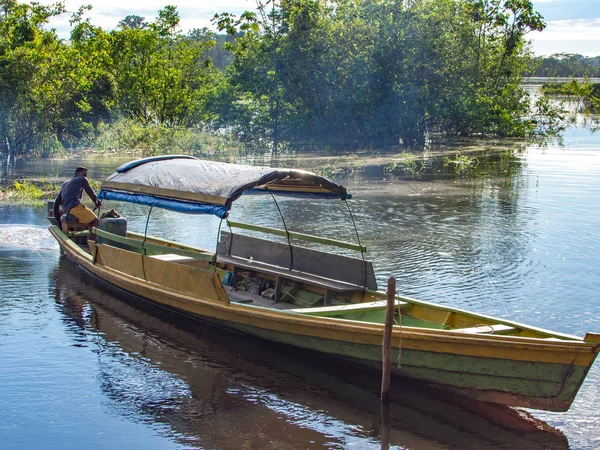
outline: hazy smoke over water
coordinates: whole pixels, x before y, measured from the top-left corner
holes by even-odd
[[[27,248],[33,250],[53,250],[58,249],[58,245],[46,227],[39,227],[27,225],[0,225],[0,248]]]

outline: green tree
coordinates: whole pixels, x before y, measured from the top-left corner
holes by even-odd
[[[116,93],[116,83],[113,73],[113,61],[111,55],[111,48],[110,35],[100,27],[92,25],[89,19],[83,19],[83,13],[90,8],[84,7],[70,19],[72,27],[70,43],[72,48],[78,52],[86,70],[85,78],[86,82],[85,88],[73,93],[70,105],[65,109],[64,113],[67,124],[67,135],[76,141],[80,141],[86,133],[90,133],[97,128],[99,124],[109,122],[113,119]]]
[[[203,40],[193,39],[178,32],[179,16],[175,8],[169,6],[159,12],[158,18],[146,27],[124,27],[110,33],[112,69],[117,91],[117,104],[121,114],[138,120],[142,123],[169,126],[191,126],[210,120],[212,116],[207,107],[208,98],[219,82],[221,74],[213,68],[206,54],[208,49],[214,46],[214,41],[209,39]]]
[[[462,134],[523,135],[533,130],[533,123],[523,119],[528,113],[528,101],[520,86],[521,73],[528,67],[530,56],[525,37],[527,33],[544,27],[541,16],[535,12],[529,0],[418,0],[399,2],[374,2],[363,0],[339,0],[331,2],[316,0],[283,0],[279,2],[268,2],[259,9],[259,14],[245,13],[239,19],[225,13],[215,17],[216,24],[236,40],[229,48],[237,57],[229,69],[229,78],[234,105],[228,112],[231,123],[239,125],[241,133],[267,136],[276,141],[279,135],[288,142],[326,141],[347,144],[395,145],[400,141],[409,144],[422,142],[427,133],[437,131]]]
[[[78,55],[61,42],[53,31],[44,28],[50,18],[64,13],[64,6],[61,2],[52,5],[22,4],[12,0],[1,0],[0,5],[0,110],[0,139],[5,155],[10,149],[16,154],[38,153],[60,149],[56,133],[60,128],[62,107],[67,103],[72,92],[81,89],[82,76]]]
[[[134,15],[128,15],[118,23],[118,27],[122,29],[129,28],[134,28],[132,29],[141,28],[146,28],[150,25],[145,21],[145,18],[140,16]]]

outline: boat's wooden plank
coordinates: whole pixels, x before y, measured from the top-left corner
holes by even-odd
[[[96,245],[96,263],[139,279],[144,282],[149,282],[184,293],[188,293],[205,299],[227,303],[229,299],[215,273],[204,269],[160,260],[151,256],[145,256],[138,253],[125,250],[105,244]]]
[[[89,230],[85,230],[83,231],[73,231],[66,233],[68,237],[72,238],[75,237],[79,237],[88,236],[90,235],[90,231]]]
[[[99,244],[95,246],[96,256],[95,263],[102,265],[137,278],[145,279],[142,255],[138,253],[124,250],[105,244]]]
[[[147,242],[143,242],[143,247],[149,255],[156,254],[161,254],[167,252],[176,254],[181,256],[185,256],[200,260],[207,261],[211,261],[214,259],[214,255],[212,254],[191,250],[168,247]]]
[[[487,334],[507,334],[517,330],[513,327],[508,325],[500,324],[487,324],[483,325],[479,325],[474,327],[454,329],[450,331],[464,333]]]
[[[449,320],[451,319],[455,320],[456,318],[452,311],[445,309],[431,308],[421,305],[417,303],[413,307],[411,311],[411,316],[418,319],[430,322],[435,324],[439,324],[439,327],[443,327],[449,324]]]
[[[160,254],[169,253],[181,256],[189,257],[204,261],[212,261],[215,255],[205,251],[188,248],[180,248],[158,244],[151,242],[146,242],[119,235],[95,228],[93,228],[94,233],[101,237],[111,241],[123,244],[135,249],[144,250],[149,254]]]
[[[108,232],[109,231],[102,230],[98,228],[93,228],[93,232],[100,237],[104,238],[108,240],[122,244],[125,244],[132,248],[141,249],[143,248],[143,242],[123,236]]]
[[[365,286],[370,289],[377,285],[371,262],[360,259],[294,246],[292,247],[293,257],[292,259],[289,245],[248,236],[228,233],[223,230],[217,249],[217,254],[229,257],[235,257],[246,260],[250,263],[254,261],[295,271],[355,285]]]
[[[327,238],[312,235],[296,232],[273,228],[238,222],[229,221],[228,223],[230,227],[243,229],[281,236],[287,237],[288,233],[291,238],[338,247],[353,250],[360,252],[366,252],[367,248],[366,247],[343,241]]]
[[[600,334],[596,333],[589,332],[585,335],[584,340],[584,342],[587,342],[600,343]]]
[[[189,293],[210,300],[228,303],[229,299],[215,273],[195,267],[163,261],[152,257],[143,256],[145,276],[147,280],[162,286],[182,292]]]
[[[182,256],[177,254],[169,253],[171,254],[166,254],[152,255],[151,257],[162,261],[173,262],[181,262],[192,261],[195,259],[187,256]]]
[[[140,241],[148,242],[154,244],[162,246],[169,248],[174,248],[179,249],[188,250],[209,255],[213,258],[214,253],[205,249],[191,246],[187,245],[161,238],[158,238],[154,236],[146,236],[142,234],[130,231],[127,232],[127,237]]]
[[[166,254],[152,255],[149,257],[163,261],[191,266],[204,269],[205,270],[209,270],[210,266],[209,261],[201,260],[187,256],[182,256],[177,254],[169,253],[171,254]]]
[[[433,303],[406,296],[397,295],[397,299],[405,300],[429,310],[439,310],[456,313],[452,317],[452,326],[459,328],[467,328],[480,323],[495,323],[499,318],[483,314],[476,314],[472,312],[457,308]],[[571,342],[581,342],[584,340],[579,336],[556,332],[549,330],[517,322],[503,320],[504,323],[521,330],[520,336],[523,337],[541,339],[549,337],[555,337],[566,343]],[[377,291],[366,289],[366,298],[385,298],[386,293],[382,291]],[[445,314],[440,312],[440,317]],[[410,314],[415,314],[413,310]]]
[[[361,303],[342,305],[338,305],[323,307],[305,308],[295,309],[290,311],[297,313],[326,317],[329,316],[336,316],[348,313],[366,312],[368,311],[385,309],[386,305],[386,301],[374,301],[376,302]],[[395,306],[397,308],[407,308],[411,306],[411,304],[406,302],[397,302]]]
[[[280,267],[268,264],[255,260],[251,260],[238,257],[231,257],[219,255],[218,260],[219,262],[233,265],[235,267],[244,269],[249,271],[269,274],[284,280],[288,280],[328,288],[341,293],[350,293],[363,291],[363,287],[352,284],[330,279],[307,273],[291,270],[287,270]]]

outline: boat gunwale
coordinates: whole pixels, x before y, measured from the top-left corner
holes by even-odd
[[[508,325],[518,329],[530,331],[537,333],[548,335],[548,337],[541,338],[504,335],[501,336],[521,339],[540,339],[545,340],[549,338],[556,338],[562,341],[569,341],[584,342],[584,337],[570,334],[557,332],[550,330],[514,321],[506,320],[491,316],[479,313],[475,313],[450,306],[446,306],[421,300],[406,296],[396,294],[395,302],[406,302],[410,304],[422,306],[446,312],[460,314],[466,316],[484,320],[488,320],[496,324]],[[207,260],[215,256],[215,253],[205,249],[184,244],[153,236],[144,237],[142,234],[127,231],[132,237],[127,236],[126,239],[131,239],[137,241],[141,241],[145,237],[150,244],[162,245],[166,248],[170,248],[174,250],[188,250],[194,253],[198,253],[198,260],[200,255],[204,256]],[[365,295],[370,295],[376,298],[385,299],[387,294],[383,291],[369,289],[365,289]],[[429,331],[455,332],[455,330],[449,329],[438,330],[432,327]],[[494,336],[494,339],[502,335],[490,333],[488,334],[482,334],[479,336]],[[412,328],[420,330],[420,327],[412,327],[404,325],[402,329]],[[339,318],[328,316],[332,319],[345,320],[352,320]],[[345,305],[339,305],[340,311],[343,311]],[[290,309],[286,312],[295,312],[294,309]],[[385,305],[382,305],[381,309],[385,310]],[[254,307],[260,307],[255,305],[247,305]],[[271,310],[269,307],[264,309]],[[296,308],[299,309],[308,309],[306,308]]]
[[[347,342],[358,342],[357,331],[365,335],[380,337],[383,329],[383,324],[332,317],[321,317],[298,313],[293,310],[278,310],[261,306],[231,302],[227,304],[207,300],[134,277],[106,266],[94,265],[92,256],[72,241],[57,226],[49,226],[51,233],[56,236],[68,247],[68,253],[82,264],[88,266],[84,268],[101,279],[103,277],[95,272],[106,271],[128,283],[134,282],[140,284],[149,283],[154,290],[224,312],[234,312],[253,319],[267,320],[272,319],[283,326],[291,324],[308,326],[312,329],[326,329],[349,334],[355,337]],[[418,327],[394,325],[393,330],[393,337],[411,340],[438,341],[442,338],[447,345],[476,345],[489,346],[490,342],[499,348],[506,348],[517,351],[523,350],[568,353],[599,353],[600,344],[583,341],[583,338],[566,335],[568,340],[549,340],[542,338],[485,334],[468,334],[452,330],[426,329]],[[456,310],[452,311],[473,317],[497,320],[496,318]],[[430,305],[418,300],[415,304]],[[319,334],[310,333],[309,336],[320,337]],[[543,330],[545,334],[555,335],[554,333]],[[512,325],[510,321],[499,322]],[[156,300],[148,299],[153,302],[159,304]],[[523,329],[532,329],[528,325]]]

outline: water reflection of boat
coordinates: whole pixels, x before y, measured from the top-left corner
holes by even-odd
[[[76,341],[93,340],[92,350],[98,354],[101,386],[108,397],[115,401],[115,412],[146,418],[169,426],[174,436],[188,446],[219,448],[296,448],[299,443],[311,443],[315,446],[366,448],[381,445],[416,448],[510,449],[569,448],[565,437],[542,422],[514,414],[511,423],[500,426],[483,418],[479,413],[444,401],[436,394],[410,382],[404,384],[401,397],[391,402],[389,428],[386,442],[380,442],[382,434],[379,416],[380,401],[376,392],[364,388],[358,378],[370,376],[368,372],[348,372],[345,366],[310,360],[301,349],[290,353],[273,351],[273,344],[249,337],[232,334],[211,326],[198,327],[196,322],[175,316],[170,319],[157,316],[163,311],[147,304],[140,308],[118,299],[89,283],[89,277],[68,259],[62,259],[53,279],[56,301],[62,312],[73,324],[72,336]],[[108,287],[99,280],[97,287]],[[75,293],[85,291],[85,297]]]
[[[227,221],[230,231],[221,231],[217,252],[212,252],[130,232],[122,226],[107,232],[110,222],[96,231],[101,241],[85,246],[76,245],[77,233],[66,234],[53,225],[49,229],[66,254],[93,275],[120,289],[190,316],[237,331],[316,352],[379,371],[386,294],[377,290],[372,264],[364,259],[363,246],[289,231]],[[479,400],[508,405],[560,411],[568,409],[600,349],[600,334],[588,333],[584,339],[403,297],[396,297],[394,339],[393,358],[401,363],[392,368],[396,375],[422,381]],[[349,196],[345,188],[312,173],[207,162],[188,157],[161,157],[136,161],[122,166],[101,185],[100,198],[124,201],[190,213],[209,213],[226,220],[233,202],[246,192],[289,195],[347,200]],[[293,244],[297,240],[358,251],[363,258],[355,258],[306,248]],[[232,232],[233,228],[283,236],[284,243]]]

